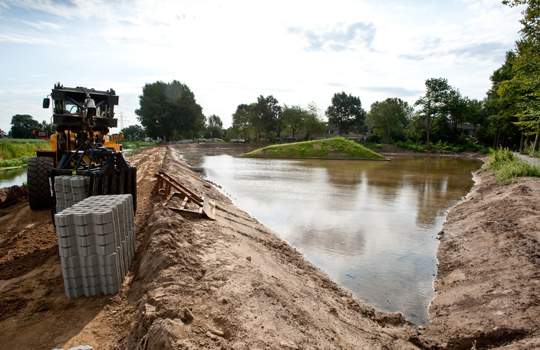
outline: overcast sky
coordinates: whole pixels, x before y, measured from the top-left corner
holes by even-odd
[[[466,97],[482,99],[490,86],[489,76],[504,63],[505,52],[513,48],[519,36],[521,9],[502,5],[499,0],[431,0],[381,1],[367,0],[299,1],[289,0],[259,1],[169,0],[159,1],[103,0],[0,0],[0,129],[9,132],[12,115],[29,114],[39,121],[50,120],[51,110],[41,109],[42,100],[57,81],[69,87],[82,86],[105,90],[113,87],[121,98],[116,117],[123,115],[123,127],[137,123],[135,112],[144,83],[178,80],[191,88],[205,115],[217,114],[229,128],[232,116],[239,104],[255,102],[259,95],[273,95],[282,104],[307,106],[313,100],[324,113],[334,93],[344,91],[359,97],[367,111],[372,103],[396,96],[412,103],[424,93],[425,79],[444,77]]]

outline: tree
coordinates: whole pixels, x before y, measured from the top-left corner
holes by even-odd
[[[35,120],[29,115],[22,115],[18,114],[12,117],[11,125],[12,125],[10,132],[11,137],[21,139],[27,139],[34,138],[33,131],[36,130],[42,130],[42,126]]]
[[[519,105],[520,93],[515,89],[507,89],[503,92],[500,88],[505,83],[512,80],[515,75],[514,66],[517,56],[513,50],[506,53],[506,59],[504,63],[501,67],[494,71],[490,79],[492,82],[492,87],[487,93],[487,97],[485,103],[489,117],[489,129],[493,142],[493,147],[502,146],[508,147],[516,145],[519,141],[520,128],[514,124],[517,120],[516,116],[520,111]]]
[[[326,111],[326,115],[328,118],[329,122],[337,126],[339,131],[340,136],[348,132],[352,125],[363,126],[366,117],[366,113],[364,109],[362,109],[360,98],[350,95],[352,94],[347,95],[344,91],[340,93],[335,93],[332,99],[332,102]]]
[[[205,137],[218,138],[222,138],[223,134],[223,124],[219,116],[215,115],[211,115],[208,119],[208,123],[207,124]]]
[[[373,121],[373,125],[376,133],[383,137],[386,143],[390,141],[392,134],[401,132],[407,124],[408,120],[412,113],[412,107],[406,102],[398,98],[389,98],[384,101],[373,103],[366,119]]]
[[[308,111],[303,109],[298,105],[294,106],[290,106],[284,105],[283,112],[283,123],[286,128],[290,129],[292,133],[292,137],[293,141],[296,140],[296,134],[304,127],[305,121],[308,116]]]
[[[304,125],[306,133],[305,139],[309,140],[315,135],[324,133],[325,128],[326,124],[324,120],[320,116],[320,110],[314,102],[308,103],[307,112],[304,122]]]
[[[519,109],[517,113],[518,120],[517,124],[521,127],[523,134],[530,135],[536,134],[534,150],[538,150],[540,143],[540,2],[537,0],[504,0],[503,3],[510,6],[527,5],[526,9],[521,13],[525,16],[520,21],[524,27],[520,30],[522,39],[516,43],[516,51],[517,55],[513,63],[513,69],[514,75],[511,79],[501,83],[497,92],[503,97],[508,96],[518,101],[518,105]]]
[[[257,103],[255,107],[255,124],[259,124],[261,128],[266,134],[267,137],[271,139],[275,138],[273,134],[276,134],[279,140],[282,127],[282,109],[279,104],[278,100],[271,95],[267,97],[261,95],[257,99]]]
[[[444,78],[433,78],[425,80],[426,94],[418,99],[415,103],[415,106],[422,106],[422,115],[426,121],[427,145],[430,145],[430,134],[432,125],[437,117],[445,116],[445,105],[452,89],[448,82],[448,80]]]
[[[4,131],[0,129],[0,138],[4,138],[6,135],[6,133]]]
[[[247,129],[252,126],[251,120],[252,122],[254,111],[251,105],[243,104],[239,104],[235,112],[232,116],[233,118],[232,127],[235,132],[240,135],[243,139],[247,139],[246,133]]]
[[[143,128],[139,125],[131,125],[125,128],[124,128],[120,131],[128,141],[137,141],[144,140],[145,136],[146,136]]]
[[[204,129],[206,119],[202,112],[202,107],[196,103],[194,94],[187,85],[183,84],[174,79],[171,83],[165,83],[160,81],[150,84],[145,84],[142,95],[139,96],[140,108],[135,111],[138,116],[139,121],[145,129],[148,136],[155,138],[161,137],[165,141],[169,140],[175,130],[186,138],[190,138],[200,136],[200,132]]]

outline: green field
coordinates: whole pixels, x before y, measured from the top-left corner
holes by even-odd
[[[274,145],[262,148],[242,155],[243,157],[276,158],[305,158],[338,159],[377,159],[386,160],[387,158],[366,148],[359,144],[341,137],[310,141],[287,144]]]
[[[44,140],[38,139],[0,139],[0,168],[21,166],[28,163],[28,158],[35,156],[35,149],[50,149],[50,144]]]

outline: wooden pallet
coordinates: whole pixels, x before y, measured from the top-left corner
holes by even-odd
[[[199,196],[181,184],[169,175],[164,172],[160,172],[154,176],[158,177],[153,192],[156,195],[162,196],[167,199],[164,206],[171,210],[179,213],[184,216],[193,217],[206,217],[215,220],[215,203],[203,197]],[[183,198],[183,200],[180,206],[176,208],[167,206],[171,199],[176,196]],[[186,207],[188,203],[194,203],[199,209],[187,209]]]

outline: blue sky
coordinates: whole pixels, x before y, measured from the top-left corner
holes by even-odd
[[[489,75],[503,63],[505,52],[513,48],[519,36],[521,8],[509,8],[496,0],[398,1],[337,0],[324,2],[277,0],[270,2],[201,0],[197,1],[77,0],[0,0],[0,130],[9,131],[12,115],[29,114],[39,121],[51,119],[51,110],[42,110],[41,103],[56,82],[69,86],[84,86],[104,90],[113,87],[121,98],[116,117],[123,115],[123,126],[137,123],[135,112],[144,83],[178,80],[191,88],[205,115],[217,114],[228,128],[238,104],[255,102],[259,95],[273,95],[282,104],[307,106],[313,100],[324,114],[334,93],[344,91],[360,97],[364,108],[368,111],[371,103],[396,96],[412,103],[424,93],[425,79],[444,77],[465,96],[482,99],[490,86]]]

